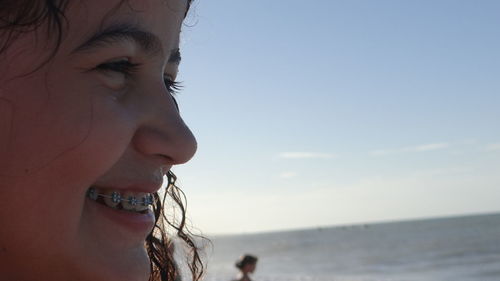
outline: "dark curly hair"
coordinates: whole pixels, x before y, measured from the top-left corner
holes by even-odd
[[[186,203],[184,193],[175,185],[176,177],[170,170],[167,175],[168,185],[164,195],[154,194],[154,203],[155,225],[153,230],[146,238],[145,245],[149,255],[151,272],[150,281],[180,280],[180,271],[174,259],[173,242],[167,233],[167,229],[173,229],[175,235],[187,246],[188,264],[193,280],[200,280],[205,269],[200,256],[200,249],[195,242],[195,236],[186,227]],[[63,40],[64,29],[67,22],[64,14],[70,0],[0,0],[0,55],[21,35],[36,30],[44,24],[48,27],[46,36],[56,42],[52,51],[41,65],[35,67],[35,71],[49,61],[57,52]],[[166,198],[172,199],[175,208],[180,209],[180,219],[166,217],[164,209]],[[183,16],[185,17],[193,0],[188,0],[188,8]]]
[[[146,243],[151,263],[151,270],[152,274],[149,281],[180,280],[180,272],[173,256],[172,246],[172,242],[167,235],[166,228],[170,227],[174,229],[177,235],[187,246],[189,250],[191,258],[188,265],[192,275],[192,280],[197,280],[201,279],[204,269],[200,254],[200,250],[196,244],[193,236],[186,227],[186,199],[184,193],[175,185],[176,177],[170,170],[167,175],[168,181],[167,189],[162,199],[157,193],[155,196],[154,211],[156,220],[154,230],[147,236]],[[181,212],[181,217],[179,221],[175,221],[175,218],[171,219],[167,218],[164,211],[165,200],[169,196]],[[157,235],[154,235],[155,231],[157,231]]]

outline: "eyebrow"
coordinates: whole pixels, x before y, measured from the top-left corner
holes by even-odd
[[[162,47],[161,40],[154,34],[148,31],[146,31],[137,26],[126,24],[114,24],[110,26],[98,31],[82,44],[75,49],[74,49],[72,53],[84,53],[93,51],[96,49],[106,47],[115,44],[126,42],[132,42],[137,45],[146,53],[151,56],[163,55],[164,51]],[[178,48],[171,50],[168,62],[171,63],[179,64],[181,60],[180,50]]]

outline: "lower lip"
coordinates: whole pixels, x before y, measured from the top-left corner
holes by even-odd
[[[137,233],[145,234],[149,234],[152,230],[154,226],[155,222],[155,218],[153,212],[150,210],[145,214],[129,212],[127,211],[114,209],[87,198],[88,203],[95,208],[98,214],[110,220],[128,230]]]

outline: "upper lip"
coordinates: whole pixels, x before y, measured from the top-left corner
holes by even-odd
[[[110,177],[106,179],[99,180],[93,184],[93,187],[105,189],[111,189],[124,192],[128,191],[133,192],[155,193],[161,188],[164,182],[164,175],[166,175],[168,171],[170,171],[171,166],[161,166],[160,168],[156,167],[146,172],[146,170],[137,169],[133,173],[126,175],[116,175],[116,177]]]
[[[135,192],[152,193],[153,193],[157,192],[161,187],[162,186],[162,182],[147,182],[137,183],[131,184],[130,181],[127,185],[113,184],[104,184],[106,185],[97,184],[92,186],[96,188],[109,189],[126,192],[125,191]]]

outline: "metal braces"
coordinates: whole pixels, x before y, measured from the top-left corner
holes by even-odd
[[[123,198],[119,192],[113,192],[109,195],[98,193],[97,192],[95,188],[90,188],[87,193],[87,196],[94,201],[98,199],[99,196],[103,198],[108,198],[112,200],[112,202],[117,204],[121,202],[127,202],[133,206],[135,206],[141,203],[144,207],[145,206],[153,205],[153,196],[152,194],[148,194],[144,196],[142,200],[138,200],[137,197],[133,196],[129,196],[128,198]]]

